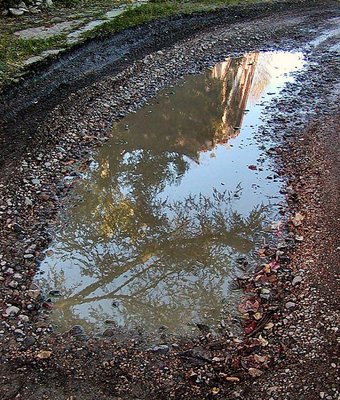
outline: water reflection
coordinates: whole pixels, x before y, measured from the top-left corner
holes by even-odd
[[[49,256],[41,266],[46,272],[43,282],[46,287],[61,290],[62,298],[56,303],[53,318],[61,330],[77,323],[90,326],[101,326],[106,319],[130,327],[140,325],[147,329],[156,329],[163,324],[173,331],[180,332],[193,322],[216,322],[220,316],[223,298],[230,297],[230,280],[236,268],[236,259],[242,255],[252,259],[257,240],[263,236],[264,227],[272,214],[272,195],[277,193],[278,183],[268,184],[265,178],[268,174],[266,162],[256,174],[247,168],[250,162],[255,164],[260,152],[254,140],[245,145],[241,141],[253,137],[253,130],[246,127],[242,130],[243,139],[237,138],[242,124],[247,124],[247,118],[255,125],[262,107],[254,106],[250,118],[244,111],[249,105],[249,97],[258,98],[259,81],[264,89],[271,83],[270,62],[262,63],[261,72],[256,71],[263,55],[254,52],[238,59],[229,59],[219,64],[207,74],[188,78],[172,92],[167,91],[158,96],[154,103],[135,114],[129,116],[115,126],[112,140],[99,151],[91,170],[78,186],[76,191],[83,201],[68,210],[64,225],[59,230]],[[226,144],[232,138],[237,147],[232,149]],[[279,85],[275,84],[270,90],[277,90]],[[265,57],[275,58],[275,52]]]

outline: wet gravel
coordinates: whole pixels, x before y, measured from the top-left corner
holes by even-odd
[[[338,129],[336,92],[339,87],[337,64],[333,47],[336,42],[334,35],[313,49],[307,42],[336,26],[337,5],[322,2],[322,6],[292,10],[248,21],[210,28],[143,57],[113,76],[104,76],[87,87],[71,94],[36,123],[34,132],[28,131],[29,146],[15,154],[9,168],[3,163],[0,188],[1,248],[0,253],[1,279],[1,382],[5,398],[91,399],[95,397],[114,399],[224,398],[259,399],[335,399],[339,397],[338,389],[336,351],[337,318],[336,289],[336,230],[338,223],[336,173],[337,154],[334,145]],[[58,210],[63,206],[63,200],[79,175],[91,163],[91,151],[108,139],[112,122],[139,108],[161,89],[175,83],[186,73],[198,73],[227,56],[257,50],[303,50],[309,62],[307,70],[298,74],[296,82],[287,86],[285,95],[268,109],[268,119],[260,130],[265,144],[267,135],[276,138],[278,147],[266,149],[275,162],[279,174],[286,177],[287,208],[282,210],[282,224],[278,224],[276,247],[260,249],[263,262],[252,276],[238,282],[250,299],[244,308],[243,335],[235,338],[227,331],[216,337],[208,332],[196,339],[168,337],[163,331],[155,343],[139,332],[126,333],[116,329],[100,340],[88,337],[80,326],[63,335],[53,332],[48,320],[48,310],[52,307],[48,299],[32,281],[44,250],[51,240]],[[19,115],[17,131],[28,126]]]

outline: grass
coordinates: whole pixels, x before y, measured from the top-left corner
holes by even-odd
[[[12,80],[13,76],[20,70],[25,60],[32,56],[39,55],[44,51],[53,48],[60,48],[66,46],[66,35],[57,35],[48,38],[30,39],[26,40],[26,39],[17,38],[14,36],[9,34],[7,35],[1,35],[0,40],[0,81],[2,85]]]
[[[82,35],[82,39],[93,38],[99,36],[104,36],[121,31],[125,29],[145,23],[158,18],[181,14],[189,14],[193,12],[212,10],[223,6],[240,3],[255,2],[258,0],[157,0],[153,0],[148,3],[137,7],[129,6],[124,13],[114,19],[108,21],[90,31],[86,32]],[[16,37],[9,32],[7,33],[0,33],[0,87],[16,79],[23,67],[23,62],[30,57],[41,54],[43,51],[56,48],[67,47],[66,35],[57,35],[48,38],[30,39],[21,39]],[[55,4],[70,6],[86,10],[86,7],[101,6],[103,10],[110,4],[113,6],[118,5],[123,3],[128,4],[132,0],[59,0]]]
[[[194,0],[190,1],[178,0],[154,0],[149,3],[138,7],[130,7],[121,15],[113,20],[107,22],[102,25],[98,26],[91,31],[85,33],[83,37],[92,38],[99,36],[104,36],[112,33],[116,33],[122,30],[145,23],[158,18],[181,14],[189,14],[195,12],[212,10],[220,7],[242,3],[256,2],[249,0]]]

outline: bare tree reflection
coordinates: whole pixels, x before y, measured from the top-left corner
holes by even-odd
[[[219,314],[221,299],[228,291],[228,285],[236,259],[241,255],[251,253],[265,223],[266,209],[262,206],[253,209],[248,216],[237,213],[235,205],[242,194],[241,185],[232,192],[214,191],[211,196],[189,195],[179,201],[171,201],[161,195],[166,188],[176,186],[193,163],[199,163],[201,153],[229,140],[241,124],[255,69],[257,54],[234,60],[228,60],[214,69],[211,74],[190,80],[176,90],[176,95],[163,97],[163,102],[154,113],[152,107],[125,119],[114,128],[114,139],[100,151],[96,159],[96,165],[77,189],[84,200],[69,212],[66,226],[59,232],[54,248],[54,254],[46,259],[49,270],[44,284],[60,289],[64,297],[56,304],[55,318],[76,323],[83,319],[93,321],[113,319],[123,324],[176,325],[187,323],[207,313],[212,316]]]

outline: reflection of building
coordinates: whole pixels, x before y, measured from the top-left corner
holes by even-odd
[[[254,74],[256,69],[259,53],[250,53],[239,59],[229,59],[216,65],[212,71],[212,78],[218,79],[223,81],[222,92],[222,104],[224,110],[221,123],[216,132],[218,142],[225,142],[231,137],[237,136],[243,120],[244,112],[252,86]]]

